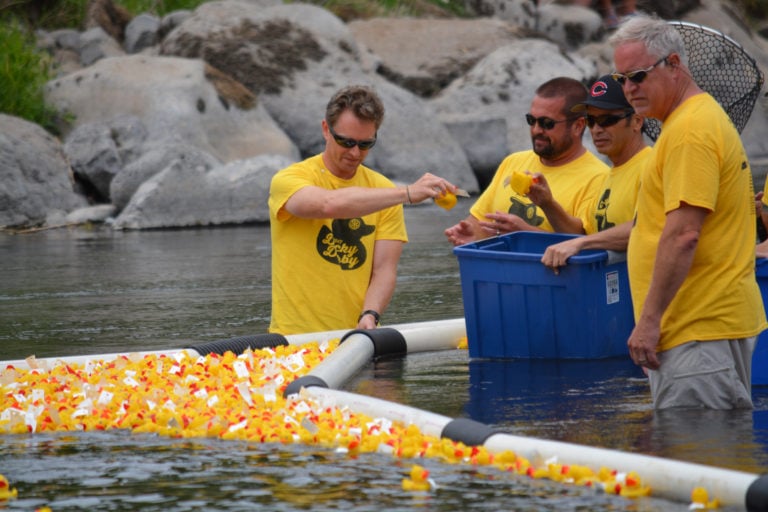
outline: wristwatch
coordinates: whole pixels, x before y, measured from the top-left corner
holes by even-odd
[[[373,316],[375,320],[375,324],[378,326],[380,323],[380,315],[377,311],[368,309],[362,312],[358,318],[358,324],[364,315],[369,315]]]

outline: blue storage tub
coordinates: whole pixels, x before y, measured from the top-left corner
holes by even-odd
[[[625,258],[609,262],[609,252],[604,250],[586,250],[570,258],[569,264],[556,275],[539,261],[547,246],[579,235],[530,232],[516,232],[456,247],[453,252],[458,258],[470,358],[518,358],[589,359],[628,356],[627,340],[634,326],[634,319]]]
[[[768,331],[764,331],[760,335],[752,359],[752,385],[768,385]],[[768,259],[761,258],[756,260],[756,277],[761,293],[764,305],[768,305]]]

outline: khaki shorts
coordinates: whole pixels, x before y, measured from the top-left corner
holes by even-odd
[[[757,336],[742,339],[689,342],[658,354],[661,366],[658,370],[649,370],[648,375],[653,401],[655,409],[663,409],[675,407],[689,407],[719,409],[753,409],[751,394],[751,362]]]

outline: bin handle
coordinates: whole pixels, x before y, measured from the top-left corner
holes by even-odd
[[[627,252],[621,251],[606,250],[608,254],[607,265],[610,265],[616,263],[623,262],[627,260],[626,253]]]

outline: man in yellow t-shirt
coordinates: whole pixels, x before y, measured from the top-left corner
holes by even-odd
[[[651,148],[647,146],[643,136],[644,118],[636,114],[624,95],[622,88],[609,74],[601,77],[591,85],[588,99],[572,108],[577,112],[586,112],[588,125],[595,146],[600,153],[608,157],[612,166],[602,185],[602,190],[589,205],[586,213],[580,216],[585,220],[583,228],[572,233],[586,233],[585,237],[578,237],[547,247],[542,257],[542,263],[558,272],[559,267],[566,265],[568,258],[585,249],[604,249],[618,251],[626,251],[637,199],[641,171],[650,156]]]
[[[685,46],[677,29],[660,19],[638,16],[626,21],[609,40],[614,47],[615,79],[621,83],[626,97],[639,114],[663,121],[663,128],[641,177],[635,220],[628,244],[628,266],[636,323],[627,343],[632,360],[647,369],[654,408],[687,407],[720,409],[751,408],[751,361],[757,335],[766,328],[765,312],[755,276],[755,210],[751,170],[737,131],[717,101],[698,87],[688,70]]]
[[[351,86],[340,90],[329,101],[321,125],[325,143],[324,152],[277,172],[271,181],[269,203],[272,250],[272,316],[269,331],[286,335],[292,334],[356,328],[365,329],[375,328],[389,303],[395,288],[397,265],[407,236],[402,207],[404,203],[414,204],[441,195],[447,190],[456,193],[456,187],[440,177],[427,173],[413,184],[397,187],[385,177],[361,164],[374,144],[385,113],[379,96],[369,87]]]
[[[583,146],[582,139],[586,125],[584,115],[571,113],[572,106],[585,100],[587,91],[583,84],[573,78],[559,77],[548,81],[537,88],[526,120],[530,127],[533,149],[514,153],[505,158],[497,170],[490,184],[471,208],[469,217],[444,231],[452,245],[460,245],[492,236],[515,231],[556,231],[551,219],[579,215],[597,194],[608,170],[607,166]],[[510,182],[515,171],[533,176],[534,181],[525,195],[513,190]],[[581,218],[574,221],[582,224]]]

